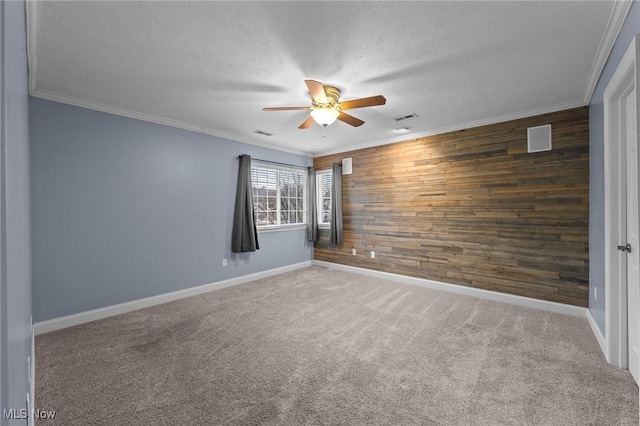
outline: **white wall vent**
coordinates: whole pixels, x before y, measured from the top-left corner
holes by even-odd
[[[345,158],[343,159],[342,160],[342,174],[344,175],[348,175],[352,174],[352,158]]]
[[[531,153],[537,152],[548,151],[552,149],[551,124],[542,126],[532,127],[527,129],[528,145],[528,152]]]

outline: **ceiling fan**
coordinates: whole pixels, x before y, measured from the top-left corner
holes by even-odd
[[[365,122],[357,118],[344,112],[344,110],[373,106],[384,105],[387,100],[381,95],[368,97],[339,102],[340,90],[333,86],[325,85],[318,81],[314,80],[304,80],[310,92],[312,106],[304,107],[284,107],[264,108],[263,111],[280,111],[303,110],[310,111],[310,116],[299,127],[299,129],[306,129],[312,126],[314,121],[325,127],[333,123],[337,119],[355,127],[361,126]]]

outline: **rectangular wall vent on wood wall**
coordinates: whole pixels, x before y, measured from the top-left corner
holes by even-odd
[[[528,142],[528,152],[531,153],[537,152],[548,151],[552,149],[551,125],[547,125],[539,126],[535,127],[531,127],[527,129]]]
[[[344,175],[348,175],[352,174],[352,158],[345,158],[343,159],[342,160],[342,174]]]

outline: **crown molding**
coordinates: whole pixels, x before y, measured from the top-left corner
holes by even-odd
[[[271,144],[259,142],[247,139],[243,140],[239,139],[235,135],[231,135],[205,127],[181,121],[139,112],[123,108],[115,107],[99,103],[44,90],[36,89],[30,91],[31,96],[47,100],[120,116],[181,129],[213,136],[237,142],[244,143],[274,150],[309,157],[313,157],[310,153],[303,151],[291,149]]]
[[[587,105],[590,103],[598,81],[632,4],[634,0],[615,0],[607,25],[596,54],[586,84],[583,99],[531,110],[448,126],[416,133],[399,135],[394,137],[359,143],[345,148],[312,152],[293,149],[248,139],[238,139],[236,135],[231,135],[209,128],[189,123],[102,104],[37,88],[37,42],[39,19],[39,1],[26,1],[28,61],[29,79],[29,91],[31,96],[116,115],[173,127],[261,147],[308,157],[316,157],[347,152],[451,132],[486,125],[544,114]]]
[[[328,150],[315,153],[314,158],[323,156],[350,152],[368,148],[417,139],[456,131],[469,129],[482,126],[494,124],[556,112],[588,105],[582,100],[575,100],[550,106],[532,109],[524,111],[472,121],[414,133],[409,133],[394,137],[367,142],[358,143],[342,149]]]
[[[586,105],[590,104],[591,100],[600,77],[623,25],[629,10],[633,2],[632,0],[619,0],[613,2],[613,7],[607,25],[596,54],[586,83],[583,100]]]
[[[235,135],[230,135],[205,127],[177,120],[168,119],[163,117],[138,112],[124,108],[120,108],[61,94],[51,91],[37,89],[37,45],[39,21],[39,1],[25,1],[26,10],[27,42],[27,55],[29,78],[29,94],[34,97],[121,116],[168,126],[195,132],[261,147],[308,157],[312,157],[311,153],[247,139],[239,141]]]

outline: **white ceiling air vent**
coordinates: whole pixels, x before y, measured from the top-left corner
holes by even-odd
[[[418,117],[417,114],[413,113],[409,113],[409,114],[404,115],[394,118],[394,120],[398,122],[406,120],[411,119]]]
[[[273,135],[274,134],[270,133],[260,130],[255,130],[253,133],[260,135],[267,136],[269,136],[268,137]]]

